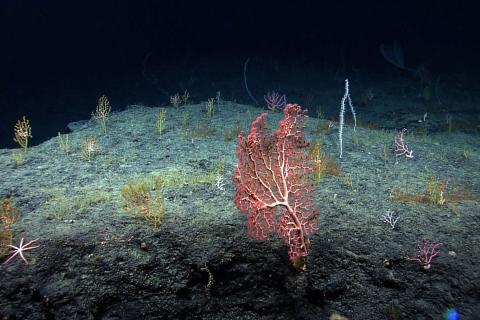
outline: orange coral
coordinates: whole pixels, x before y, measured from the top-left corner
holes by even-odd
[[[13,234],[10,228],[10,225],[16,222],[20,215],[20,209],[19,209],[11,204],[13,197],[9,196],[0,202],[0,225],[1,223],[0,232],[0,257],[1,257],[7,254],[6,246],[12,244]]]

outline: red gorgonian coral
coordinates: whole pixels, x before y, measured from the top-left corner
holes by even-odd
[[[314,186],[309,177],[313,170],[305,153],[308,144],[305,139],[304,134],[303,119],[308,117],[304,111],[297,105],[288,104],[284,110],[284,118],[280,123],[277,131],[271,133],[267,132],[267,114],[262,114],[253,122],[250,134],[246,138],[241,131],[239,136],[237,152],[239,162],[234,174],[233,180],[237,188],[235,203],[242,213],[246,214],[248,218],[248,234],[255,239],[263,240],[276,231],[281,235],[288,247],[289,257],[295,267],[301,270],[305,270],[305,258],[308,254],[310,246],[309,235],[318,230],[318,218],[320,213],[313,201]],[[277,220],[277,211],[280,217]]]

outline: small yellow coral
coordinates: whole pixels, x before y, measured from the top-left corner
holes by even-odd
[[[158,114],[157,119],[156,126],[157,124],[157,129],[160,135],[162,135],[165,130],[166,112],[165,108],[161,108]]]
[[[92,113],[92,118],[96,120],[100,125],[104,134],[107,132],[106,124],[108,120],[109,115],[111,111],[111,108],[110,103],[108,99],[105,95],[102,95],[99,99],[97,104],[96,111]]]
[[[182,100],[182,99],[178,93],[176,94],[175,95],[170,97],[170,103],[176,108],[178,108],[179,107]]]
[[[210,98],[206,103],[205,107],[206,109],[207,114],[210,118],[214,115],[216,107],[215,100],[214,98]]]
[[[145,218],[148,222],[152,223],[155,227],[159,227],[163,219],[165,212],[165,202],[163,194],[161,191],[162,185],[161,179],[157,178],[155,181],[155,192],[153,196],[150,188],[146,182],[142,181],[135,183],[129,183],[121,189],[121,202],[124,210],[131,214]]]
[[[15,223],[18,219],[20,215],[20,209],[19,209],[11,204],[14,197],[10,196],[0,202],[0,258],[8,253],[7,246],[12,244],[13,234],[10,228],[11,224]]]
[[[31,131],[31,127],[29,123],[29,121],[24,115],[22,119],[23,120],[18,120],[14,128],[14,132],[15,136],[14,141],[18,143],[23,149],[26,152],[28,148],[28,142],[29,138],[32,138]]]
[[[186,90],[185,90],[181,98],[182,98],[182,101],[184,105],[187,105],[189,100],[190,96],[189,92]]]
[[[340,165],[333,160],[329,155],[322,150],[320,141],[316,141],[310,148],[308,154],[309,159],[312,161],[313,167],[313,177],[315,181],[320,181],[323,175],[326,174],[332,176],[339,176],[341,173],[341,169]]]
[[[97,155],[101,153],[101,148],[95,136],[88,136],[82,143],[82,145],[80,155],[81,158],[89,162]]]

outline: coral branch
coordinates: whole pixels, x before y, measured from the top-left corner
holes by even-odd
[[[317,230],[319,211],[313,203],[313,185],[308,178],[313,169],[305,154],[305,149],[309,146],[304,137],[303,119],[307,117],[306,113],[297,105],[288,104],[284,110],[284,119],[280,122],[278,130],[271,134],[267,132],[267,114],[262,114],[253,122],[250,134],[246,137],[240,132],[237,153],[239,161],[233,179],[237,188],[235,203],[242,213],[246,214],[248,218],[248,234],[255,239],[262,240],[266,238],[275,231],[281,235],[287,245],[290,260],[301,269],[305,268],[304,259],[308,254],[310,243],[308,236]],[[279,214],[278,221],[276,218],[277,210]]]

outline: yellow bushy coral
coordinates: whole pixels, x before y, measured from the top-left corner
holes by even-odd
[[[157,178],[155,181],[155,193],[152,194],[151,189],[145,181],[140,181],[136,183],[130,182],[121,189],[121,205],[124,210],[130,214],[142,217],[156,227],[159,227],[163,219],[165,212],[165,202],[164,197],[161,191],[162,185],[161,179]]]
[[[0,258],[4,256],[8,253],[8,248],[7,246],[12,244],[13,234],[10,228],[11,224],[15,223],[18,219],[20,215],[20,209],[19,209],[11,204],[13,197],[9,196],[0,202]]]

